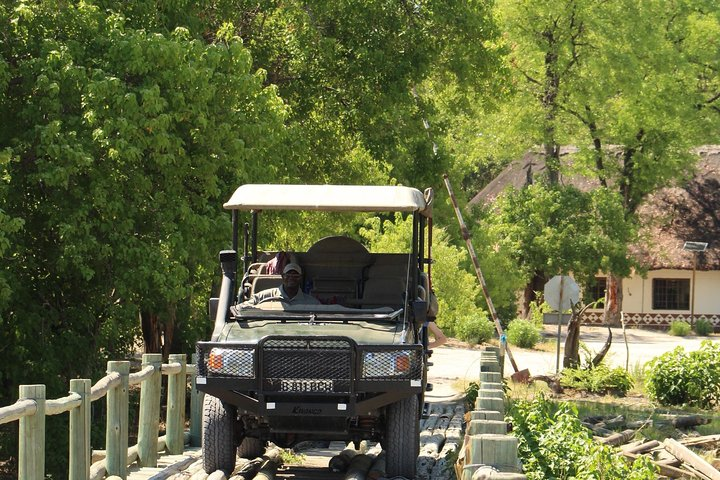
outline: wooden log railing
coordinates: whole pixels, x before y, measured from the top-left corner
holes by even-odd
[[[70,395],[56,399],[46,399],[46,385],[20,385],[19,398],[14,404],[0,408],[0,425],[19,420],[18,478],[25,480],[42,480],[45,476],[45,416],[69,412],[69,458],[68,479],[73,480],[97,480],[107,476],[127,477],[127,467],[137,461],[140,466],[157,467],[158,453],[181,454],[187,442],[199,446],[200,439],[202,408],[201,393],[195,388],[196,358],[193,354],[193,364],[187,364],[185,354],[170,355],[167,364],[163,364],[161,354],[144,354],[140,371],[130,374],[130,361],[108,361],[107,375],[92,385],[90,379],[74,379],[70,381]],[[106,396],[107,411],[105,451],[92,451],[90,442],[91,402],[99,400]],[[128,447],[129,429],[129,387],[140,384],[138,444]],[[159,427],[161,400],[161,375],[168,375],[166,422],[165,436],[159,436]],[[184,432],[188,375],[191,381],[190,432]],[[92,463],[93,454],[105,457]]]

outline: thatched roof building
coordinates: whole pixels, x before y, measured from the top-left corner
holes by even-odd
[[[693,255],[697,255],[696,270],[720,270],[720,146],[704,146],[696,149],[699,158],[695,176],[685,185],[665,187],[646,199],[637,211],[643,226],[638,244],[631,246],[631,250],[649,270],[668,269],[693,270]],[[530,151],[522,159],[513,161],[488,185],[469,201],[469,205],[492,203],[509,185],[519,189],[532,182],[534,178],[545,171],[544,153],[537,151]],[[563,176],[560,181],[565,184],[571,184],[584,191],[597,187],[599,183],[595,180],[577,176]],[[695,254],[682,249],[686,241],[704,242],[708,244],[707,251]],[[578,150],[572,147],[565,147],[560,150],[564,165],[572,162],[570,156]]]

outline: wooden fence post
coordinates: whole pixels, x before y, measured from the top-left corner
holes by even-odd
[[[168,384],[166,444],[168,453],[173,454],[181,454],[184,449],[184,429],[185,411],[186,387],[187,383],[186,372],[186,358],[185,354],[171,354],[168,359],[169,363],[180,363],[181,367],[179,373],[169,375]]]
[[[35,401],[37,406],[35,414],[19,418],[19,463],[18,468],[19,478],[25,480],[42,480],[45,475],[45,409],[46,389],[45,385],[20,385],[19,390],[19,399],[30,399]]]
[[[70,452],[69,461],[69,480],[87,480],[90,476],[91,454],[91,438],[90,434],[91,430],[91,379],[70,379],[70,392],[78,394],[81,398],[81,402],[79,406],[69,411],[69,433],[70,437],[69,448]]]
[[[191,377],[191,391],[190,424],[190,446],[201,446],[202,417],[203,393],[198,390],[196,385],[196,381],[198,365],[198,355],[196,353],[192,355],[192,362],[196,367],[195,372]]]
[[[128,361],[108,361],[107,373],[116,372],[120,374],[121,382],[118,386],[109,390],[107,394],[106,454],[106,471],[108,476],[116,475],[124,479],[127,478],[128,429],[129,417],[128,413],[129,391],[129,369],[130,365]]]
[[[162,354],[143,354],[142,369],[151,366],[155,369],[153,374],[141,384],[138,436],[138,462],[139,466],[157,467],[159,423],[161,398],[162,364]]]

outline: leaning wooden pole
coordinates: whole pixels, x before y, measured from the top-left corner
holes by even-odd
[[[504,332],[488,290],[478,259],[471,241],[471,236],[466,226],[450,183],[448,175],[444,173],[443,178],[451,200],[456,215],[460,225],[462,236],[466,243],[468,250],[485,298],[499,336],[504,337]],[[520,373],[511,351],[506,345],[505,350],[516,374]]]

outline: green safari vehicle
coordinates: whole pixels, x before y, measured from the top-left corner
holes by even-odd
[[[414,477],[419,448],[419,424],[427,383],[427,321],[435,321],[434,301],[429,282],[432,217],[432,191],[399,186],[292,185],[250,184],[239,187],[224,206],[232,212],[233,236],[232,249],[220,252],[222,280],[219,296],[209,301],[214,327],[211,340],[197,343],[198,363],[197,387],[206,394],[203,407],[203,467],[209,473],[220,469],[229,474],[235,466],[237,456],[252,458],[262,453],[267,440],[285,448],[306,440],[379,441],[386,453],[387,476]],[[304,252],[259,252],[257,242],[261,213],[270,210],[344,212],[400,212],[413,218],[411,249],[402,253],[371,253],[357,240],[341,235],[318,239]],[[265,296],[259,303],[252,300],[258,292],[282,285],[281,265],[286,261],[300,267],[302,292],[314,299],[312,303],[295,304],[280,296]],[[243,240],[243,258],[237,258],[241,235]],[[250,217],[241,224],[241,213]]]

